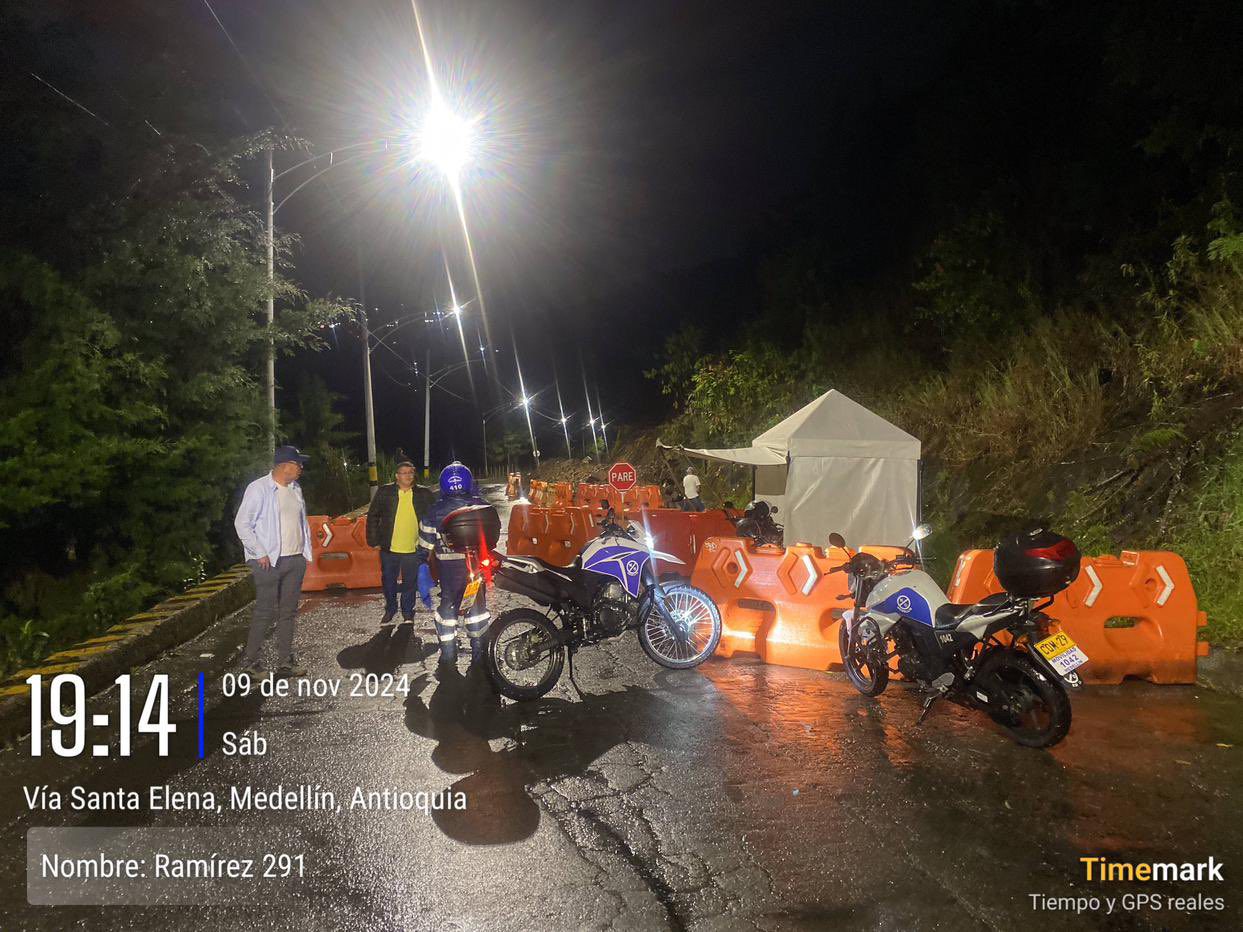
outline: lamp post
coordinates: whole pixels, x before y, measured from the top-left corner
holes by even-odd
[[[294,195],[333,168],[388,151],[388,139],[377,139],[343,146],[303,160],[279,172],[274,170],[274,146],[269,146],[266,153],[265,199],[266,207],[265,241],[268,288],[266,303],[266,318],[268,329],[265,366],[265,385],[268,407],[267,439],[270,452],[274,452],[277,417],[275,390],[275,360],[274,307],[275,285],[274,263],[275,215]],[[297,185],[277,203],[275,199],[275,184],[282,178],[306,166],[313,165],[326,159],[328,163]],[[368,414],[370,443],[368,451],[371,473],[375,475],[374,427]],[[371,387],[368,361],[366,376],[366,408],[371,411]],[[343,158],[337,158],[341,153],[352,153]],[[361,277],[361,240],[359,241]],[[375,479],[371,485],[374,492]]]
[[[272,145],[267,149],[266,196],[266,241],[268,284],[266,315],[268,327],[268,340],[265,378],[269,413],[268,424],[268,444],[274,453],[277,416],[275,394],[274,297],[275,288],[274,259],[274,215],[292,197],[309,184],[333,168],[372,155],[388,153],[390,142],[386,137],[342,146],[303,160],[278,173],[274,170]],[[451,111],[437,93],[418,133],[415,157],[438,167],[460,201],[459,180],[462,168],[470,161],[474,121],[463,120]],[[365,404],[367,424],[367,452],[370,484],[373,495],[377,485],[374,415],[368,342],[364,358]],[[294,171],[320,162],[325,159],[327,163],[297,185],[277,204],[274,200],[275,182]],[[362,292],[361,235],[358,239],[360,287]],[[366,336],[366,305],[363,298],[362,322]],[[345,153],[351,153],[342,159],[337,157]]]

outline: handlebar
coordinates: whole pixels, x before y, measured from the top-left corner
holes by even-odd
[[[916,555],[912,553],[907,553],[898,556],[890,560],[880,560],[881,567],[885,570],[904,565],[911,566],[922,566],[922,560]],[[830,574],[839,572],[850,571],[853,560],[852,561],[833,567],[828,570]]]

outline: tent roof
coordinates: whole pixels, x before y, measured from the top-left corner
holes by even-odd
[[[788,457],[810,456],[856,458],[920,459],[921,445],[919,440],[836,390],[830,390],[754,439],[750,447],[710,449],[671,447],[658,440],[657,447],[676,450],[701,458],[755,466],[785,466]]]
[[[784,457],[787,452],[792,456],[886,457],[904,459],[919,459],[921,441],[836,390],[830,390],[753,440],[753,447],[766,448]]]
[[[722,461],[755,466],[784,466],[786,462],[785,454],[765,448],[755,447],[707,449],[688,448],[666,445],[658,440],[658,448],[677,450],[686,454],[704,459]]]

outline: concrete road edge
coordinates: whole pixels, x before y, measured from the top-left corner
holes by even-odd
[[[254,600],[254,586],[249,567],[240,564],[107,629],[103,634],[83,641],[50,655],[35,666],[17,671],[0,685],[0,746],[8,746],[30,731],[30,686],[24,681],[34,673],[49,677],[63,673],[75,673],[83,678],[88,696],[109,687],[118,675],[153,659],[166,650],[193,638],[214,623]]]

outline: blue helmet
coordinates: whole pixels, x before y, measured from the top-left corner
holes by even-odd
[[[469,469],[459,462],[453,462],[442,470],[439,477],[439,487],[443,497],[462,496],[469,495],[473,490],[473,477]]]

